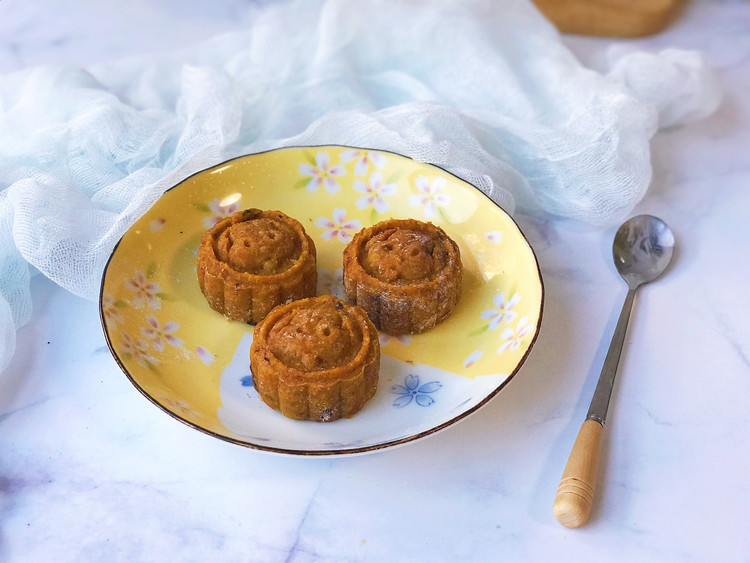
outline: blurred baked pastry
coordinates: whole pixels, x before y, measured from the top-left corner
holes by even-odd
[[[442,229],[432,224],[410,219],[401,220],[390,219],[361,230],[345,248],[343,259],[344,285],[348,299],[364,309],[377,327],[387,333],[395,335],[420,333],[431,328],[451,314],[460,298],[462,285],[462,265],[458,246]]]
[[[380,348],[377,330],[361,308],[341,301],[333,296],[321,296],[297,301],[274,308],[255,328],[250,354],[253,383],[263,401],[289,418],[325,422],[354,416],[376,392],[380,360]]]
[[[299,222],[279,211],[247,209],[220,221],[203,235],[198,252],[197,271],[199,285],[210,306],[228,318],[254,324],[260,321],[277,305],[315,295],[317,278],[316,250],[313,242]]]

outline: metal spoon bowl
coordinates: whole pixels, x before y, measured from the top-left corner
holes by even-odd
[[[619,228],[615,236],[613,246],[613,258],[618,271],[630,288],[634,289],[659,277],[671,262],[675,242],[673,234],[669,227],[659,218],[649,215],[639,215],[628,220]]]
[[[665,271],[672,258],[675,241],[672,231],[661,219],[648,215],[640,215],[627,220],[617,231],[613,245],[613,257],[617,270],[627,283],[629,288],[589,410],[572,450],[558,488],[553,508],[553,512],[558,521],[566,527],[577,528],[588,522],[593,498],[602,430],[605,423],[610,399],[635,294],[639,287],[656,279]]]

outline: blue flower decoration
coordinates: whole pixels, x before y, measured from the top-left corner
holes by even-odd
[[[417,375],[410,374],[405,378],[404,385],[394,385],[390,391],[400,396],[394,401],[393,406],[400,408],[404,407],[409,404],[414,400],[419,406],[426,407],[433,405],[436,399],[429,395],[442,388],[442,384],[437,381],[428,382],[420,386],[419,379]]]
[[[241,378],[240,381],[242,385],[242,386],[249,387],[253,387],[253,384],[252,375],[248,375]]]

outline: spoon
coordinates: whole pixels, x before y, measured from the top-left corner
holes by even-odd
[[[629,288],[588,413],[574,444],[558,488],[553,507],[553,513],[558,522],[569,528],[578,528],[588,521],[593,499],[599,455],[601,437],[634,298],[638,288],[660,276],[670,263],[675,243],[673,233],[661,219],[648,215],[639,215],[628,220],[617,230],[613,245],[613,258],[617,269]]]

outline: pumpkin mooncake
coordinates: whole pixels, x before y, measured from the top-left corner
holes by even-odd
[[[380,360],[380,348],[377,330],[361,308],[341,301],[333,296],[320,296],[296,301],[276,307],[255,328],[250,354],[253,383],[261,398],[267,404],[291,419],[327,422],[350,417],[357,413],[376,392]]]
[[[231,319],[256,325],[277,305],[315,295],[317,278],[316,251],[312,240],[298,221],[278,211],[247,209],[220,221],[203,235],[198,252],[197,273],[200,289],[211,307]]]
[[[345,248],[343,259],[344,285],[347,298],[365,310],[373,322],[380,330],[393,335],[421,333],[433,327],[451,314],[460,299],[462,284],[462,265],[458,246],[442,229],[432,224],[410,219],[390,219],[361,230]]]

